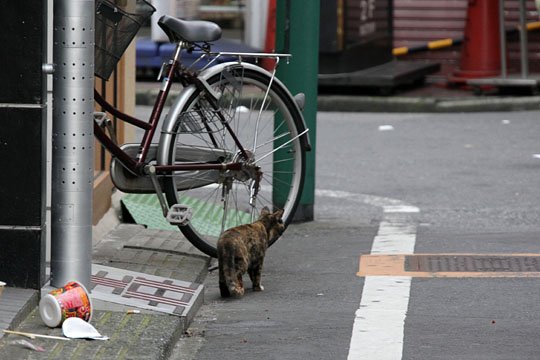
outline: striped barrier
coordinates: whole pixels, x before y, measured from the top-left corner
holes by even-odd
[[[441,39],[428,42],[424,44],[412,47],[400,47],[394,48],[392,52],[394,56],[401,56],[413,53],[431,50],[436,50],[449,47],[463,43],[463,38],[458,38],[454,39],[448,38],[446,39]],[[536,22],[528,23],[526,26],[527,31],[535,31],[540,29],[540,21]],[[506,31],[507,34],[510,34],[519,31],[519,27],[515,27]]]

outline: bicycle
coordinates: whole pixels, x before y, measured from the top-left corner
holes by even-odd
[[[283,221],[286,227],[292,221],[304,184],[306,151],[310,151],[310,143],[301,110],[303,94],[293,96],[275,74],[279,60],[291,56],[286,54],[211,52],[211,44],[222,36],[219,25],[206,21],[186,21],[165,15],[157,22],[177,48],[169,61],[163,64],[159,76],[161,87],[148,122],[141,120],[117,110],[95,91],[95,101],[108,113],[118,119],[145,130],[140,143],[117,145],[110,124],[103,112],[94,115],[94,135],[113,156],[110,174],[115,186],[122,191],[130,193],[156,193],[164,215],[171,224],[177,225],[186,238],[199,250],[212,257],[217,257],[216,243],[219,236],[225,229],[254,221],[264,206],[284,210]],[[136,13],[106,0],[100,0],[96,8],[96,75],[101,77],[109,75],[144,20],[154,9],[144,0],[137,0]],[[158,142],[152,142],[171,86],[177,80],[183,87],[164,120]],[[136,28],[116,47],[112,62],[108,50],[99,44],[100,35],[107,46],[115,43],[109,39],[116,36],[123,23]],[[181,55],[185,51],[198,51],[202,54],[189,68],[182,64]],[[276,64],[270,72],[244,59],[272,58]],[[194,64],[204,60],[208,63],[199,70]],[[234,57],[232,61],[220,62],[220,59]],[[98,61],[100,56],[106,60]]]

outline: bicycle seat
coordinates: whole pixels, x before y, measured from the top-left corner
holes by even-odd
[[[164,31],[169,38],[170,41],[175,43],[180,41],[197,42],[208,42],[217,40],[221,37],[222,31],[220,27],[216,24],[208,21],[192,20],[189,21],[180,19],[166,15],[164,15],[159,19],[158,24]]]

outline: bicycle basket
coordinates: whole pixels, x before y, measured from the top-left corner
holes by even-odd
[[[155,10],[151,4],[144,0],[97,0],[96,4],[95,27],[95,75],[105,80],[109,78],[121,57],[135,36],[139,29],[150,17]]]

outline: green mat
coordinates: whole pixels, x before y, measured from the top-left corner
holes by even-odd
[[[169,224],[163,215],[159,200],[155,194],[127,194],[121,200],[126,209],[133,218],[136,223],[144,225],[151,229],[179,231],[178,227]],[[195,215],[192,220],[192,225],[196,228],[198,232],[205,235],[219,237],[221,230],[220,219],[223,213],[223,209],[217,205],[204,202],[193,198],[183,197],[181,200],[182,203],[192,208]],[[228,219],[225,228],[229,228],[239,224],[251,222],[251,218],[249,213],[230,209]]]
[[[155,229],[175,231],[179,231],[178,227],[169,224],[164,217],[158,198],[155,194],[128,194],[122,197],[121,201],[129,213],[137,224],[144,225],[151,229]]]

